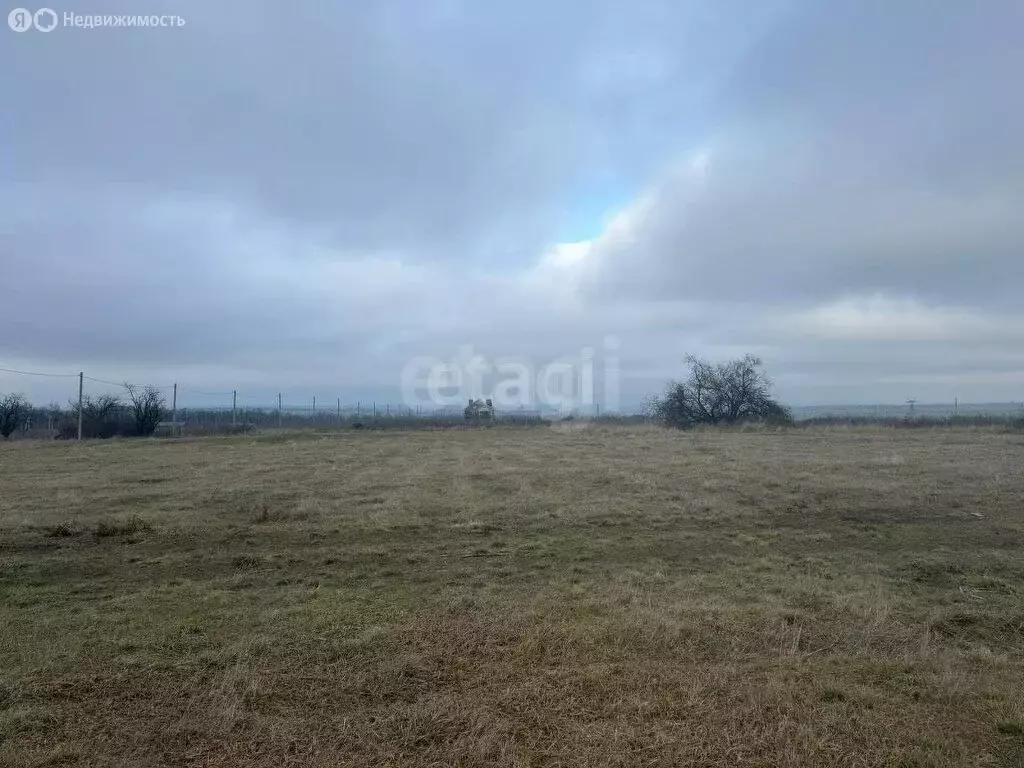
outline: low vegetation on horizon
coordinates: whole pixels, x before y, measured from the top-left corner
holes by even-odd
[[[277,411],[263,408],[231,408],[229,413],[217,409],[168,407],[167,400],[158,387],[123,384],[123,395],[91,394],[69,403],[66,409],[53,402],[46,408],[34,407],[22,393],[0,395],[0,437],[74,438],[149,437],[159,434],[168,437],[244,434],[263,429],[446,429],[497,425],[548,426],[554,421],[581,419],[604,424],[649,423],[680,429],[758,425],[773,427],[799,426],[976,427],[1024,428],[1024,406],[1009,411],[926,414],[895,416],[878,412],[816,413],[795,420],[793,410],[776,399],[761,359],[750,354],[718,364],[689,354],[684,360],[689,372],[684,380],[670,380],[661,394],[647,396],[638,413],[605,412],[602,418],[599,406],[589,413],[549,414],[517,407],[501,411],[490,398],[470,398],[460,414],[441,408],[426,412],[406,406],[377,408],[376,402],[364,412],[359,407],[342,409],[340,398],[335,409],[285,412],[280,402]]]
[[[17,768],[46,765],[207,766],[676,766],[1010,766],[1024,763],[1024,443],[1021,434],[988,430],[822,430],[685,431],[564,424],[547,429],[469,429],[450,433],[351,431],[320,435],[311,431],[177,441],[15,442],[0,447],[0,764]]]

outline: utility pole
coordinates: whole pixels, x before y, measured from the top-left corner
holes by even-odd
[[[236,427],[236,418],[237,396],[237,390],[233,390],[232,418],[232,427]]]
[[[340,423],[341,417],[341,402],[339,397],[337,400],[337,416]]]
[[[282,396],[280,392],[278,395],[278,428],[282,428]]]
[[[316,409],[316,399],[315,394],[312,399],[312,409],[314,417],[315,419]]]
[[[361,412],[361,401],[357,401],[357,405],[356,412],[357,420],[360,416]]]
[[[78,441],[81,441],[83,436],[83,396],[84,372],[80,372],[79,377],[78,419],[77,422],[77,437]]]
[[[172,408],[171,433],[173,434],[176,427],[176,413],[177,385],[176,381],[173,385]]]

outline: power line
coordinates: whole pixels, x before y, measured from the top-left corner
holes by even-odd
[[[80,374],[64,374],[24,371],[22,370],[0,367],[0,372],[41,377],[62,378],[78,378]],[[101,379],[89,376],[83,375],[85,380],[117,387],[121,387],[125,386],[126,382],[115,382]],[[141,385],[144,386],[151,386],[156,389],[170,389],[174,387],[172,383],[167,385]]]
[[[46,377],[65,378],[77,378],[79,374],[57,374],[51,373],[31,372],[5,368],[0,368],[0,372],[4,372],[23,375]]]
[[[88,376],[84,376],[84,379],[90,381],[109,385],[119,387],[123,387],[125,383],[121,382],[121,383],[104,380]]]
[[[88,376],[84,376],[84,379],[90,381],[118,387],[124,387],[128,385],[135,386],[129,382],[113,382]],[[138,386],[150,387],[157,389],[169,389],[173,388],[174,384],[164,385],[150,385],[144,384]]]

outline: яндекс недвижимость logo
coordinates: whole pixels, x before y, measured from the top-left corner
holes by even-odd
[[[24,32],[34,28],[42,32],[52,31],[58,25],[58,18],[56,12],[49,8],[41,8],[34,12],[24,8],[14,8],[8,15],[8,25],[14,32]]]

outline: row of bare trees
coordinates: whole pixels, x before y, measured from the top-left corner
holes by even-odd
[[[83,397],[81,402],[70,400],[67,412],[54,408],[58,420],[57,431],[59,437],[72,438],[77,436],[80,411],[83,437],[98,438],[108,438],[117,435],[151,436],[167,413],[165,399],[158,388],[125,383],[123,398],[108,394],[103,394]],[[35,410],[23,394],[9,394],[0,398],[0,436],[6,439],[26,425]]]

